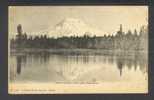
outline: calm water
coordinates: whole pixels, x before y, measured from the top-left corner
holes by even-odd
[[[59,54],[48,52],[26,52],[24,53],[11,53],[10,57],[9,58],[9,78],[11,82],[100,82],[131,81],[138,81],[147,80],[147,73],[148,69],[147,62],[147,58],[144,53],[133,52],[125,54],[118,53],[106,54]]]

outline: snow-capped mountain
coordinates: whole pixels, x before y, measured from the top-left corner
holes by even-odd
[[[64,19],[55,25],[53,26],[48,27],[47,29],[36,32],[24,32],[24,27],[23,30],[24,33],[27,33],[28,36],[34,36],[47,35],[49,37],[54,37],[69,36],[84,36],[82,35],[87,34],[91,36],[96,35],[103,35],[105,34],[101,31],[93,27],[91,27],[83,21],[79,19],[71,18],[66,18]],[[17,33],[13,36],[14,38]],[[12,38],[12,35],[11,36]]]
[[[73,18],[67,18],[61,21],[53,27],[50,27],[47,29],[49,37],[50,36],[58,37],[65,36],[74,36],[72,35],[79,36],[83,36],[85,34],[92,35],[99,34],[103,34],[101,31],[95,28],[92,28],[85,23],[81,20]]]

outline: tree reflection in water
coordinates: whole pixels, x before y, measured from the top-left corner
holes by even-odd
[[[16,64],[17,68],[16,70],[16,74],[19,75],[23,72],[24,72],[24,68],[22,67],[28,67],[28,68],[30,71],[30,67],[34,67],[33,70],[38,68],[37,66],[41,66],[44,67],[46,66],[51,67],[49,66],[54,67],[58,66],[59,69],[60,67],[60,71],[56,73],[59,73],[59,75],[64,76],[63,74],[67,72],[62,72],[64,71],[73,69],[71,70],[76,72],[76,68],[72,68],[74,66],[71,66],[74,63],[76,65],[84,64],[85,66],[86,67],[88,68],[89,67],[85,65],[87,65],[91,63],[93,64],[97,64],[97,66],[102,63],[106,64],[108,63],[111,65],[116,64],[116,66],[119,71],[119,75],[122,76],[124,67],[128,68],[128,70],[132,70],[130,69],[134,68],[135,72],[139,66],[139,70],[140,70],[143,72],[147,71],[147,60],[144,56],[144,55],[138,53],[129,55],[121,54],[115,55],[117,54],[109,55],[71,55],[73,54],[69,55],[57,54],[53,54],[49,52],[28,52],[30,53],[25,53],[22,55],[15,55],[16,59]],[[58,62],[59,65],[54,66],[54,61]],[[37,62],[37,65],[35,66],[35,65]],[[49,65],[49,64],[53,64],[53,65]],[[110,67],[109,65],[108,68]],[[35,64],[33,64],[34,62]],[[70,63],[71,65],[69,65]],[[73,73],[75,72],[71,72]]]

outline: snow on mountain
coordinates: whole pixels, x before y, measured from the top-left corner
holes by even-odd
[[[36,32],[25,32],[29,35],[27,36],[36,36],[47,35],[49,37],[54,37],[69,36],[84,36],[82,35],[87,34],[91,36],[96,35],[104,35],[104,32],[101,31],[95,28],[91,27],[82,21],[83,20],[72,18],[65,18],[65,19],[61,21],[54,26],[48,27],[47,29]],[[13,36],[14,38],[17,33]],[[24,29],[23,30],[24,32]]]
[[[85,34],[92,35],[99,34],[103,34],[101,31],[95,28],[92,28],[90,27],[85,23],[81,20],[73,18],[67,18],[63,20],[57,24],[53,27],[48,28],[48,32],[49,36],[59,37],[64,36],[74,36],[72,35],[79,36],[83,36]]]

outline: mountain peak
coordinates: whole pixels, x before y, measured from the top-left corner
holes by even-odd
[[[85,24],[81,19],[73,18],[66,18],[64,19],[57,24],[56,23],[55,27],[58,26],[62,26],[68,24],[73,25],[77,24],[78,26],[79,22],[81,24]]]
[[[69,17],[71,18],[66,18],[63,20],[68,21],[80,21],[82,19],[73,18]]]
[[[73,18],[65,18],[62,20],[53,27],[48,30],[48,33],[52,36],[56,37],[67,36],[71,36],[73,35],[78,36],[82,36],[87,33],[89,33],[89,35],[99,34],[101,33],[102,35],[102,32],[97,29],[91,27],[83,21],[81,19]]]

